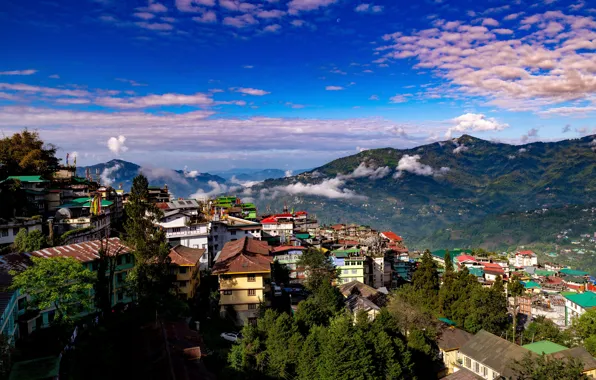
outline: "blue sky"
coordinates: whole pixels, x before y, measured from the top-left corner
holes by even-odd
[[[504,1],[453,1],[243,0],[118,1],[114,0],[23,1],[0,4],[0,35],[10,37],[0,39],[0,130],[6,135],[26,127],[39,130],[44,139],[59,146],[61,157],[76,151],[79,164],[90,164],[115,158],[156,166],[203,171],[241,167],[296,169],[312,167],[366,149],[383,147],[411,147],[468,133],[478,137],[519,144],[539,140],[557,140],[595,133],[596,97],[596,7],[580,0]]]

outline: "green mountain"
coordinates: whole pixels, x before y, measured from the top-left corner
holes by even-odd
[[[487,141],[467,135],[458,138],[402,150],[390,148],[367,150],[355,155],[338,159],[323,166],[297,176],[266,181],[250,190],[261,210],[281,210],[284,204],[296,209],[303,208],[315,214],[323,223],[354,222],[392,230],[404,236],[410,246],[418,247],[420,243],[429,244],[428,237],[452,224],[470,225],[507,212],[519,212],[567,205],[596,202],[596,170],[595,136],[549,143],[537,142],[519,146]],[[368,168],[383,168],[385,175],[369,176],[356,175],[358,167],[363,164]]]

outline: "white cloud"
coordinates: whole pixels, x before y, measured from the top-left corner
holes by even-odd
[[[518,153],[521,153],[519,154],[527,152],[527,149],[525,148],[520,148],[518,151]]]
[[[281,25],[277,24],[271,24],[273,25],[269,25],[264,28],[263,31],[268,32],[276,32],[280,30],[281,29]]]
[[[289,13],[295,15],[302,11],[311,11],[320,8],[326,7],[337,2],[337,0],[291,0],[288,4]]]
[[[374,95],[374,94],[372,95],[367,99],[372,100],[379,100],[379,96],[378,95]]]
[[[284,177],[291,177],[293,175],[293,171],[291,170],[286,170],[284,174]]]
[[[340,86],[327,86],[326,85],[325,90],[330,91],[337,91],[344,90],[344,87]]]
[[[455,149],[453,151],[454,154],[457,154],[462,153],[470,149],[466,146],[462,144],[463,145],[457,145]]]
[[[105,167],[101,174],[100,173],[101,184],[105,186],[111,186],[113,183],[115,179],[110,177],[115,171],[119,170],[122,166],[119,164],[115,164],[114,166],[109,168]]]
[[[486,18],[482,20],[482,25],[489,26],[499,26],[499,22],[496,20],[492,18]]]
[[[408,101],[408,100],[405,95],[401,94],[398,94],[390,98],[390,103],[403,103]]]
[[[151,182],[164,181],[176,183],[181,184],[188,184],[188,182],[185,178],[184,175],[171,169],[156,167],[145,165],[139,169],[139,173],[143,173],[147,178]]]
[[[526,143],[531,139],[538,137],[538,129],[534,128],[531,128],[527,133],[521,136],[520,140],[522,143]]]
[[[38,72],[36,71],[38,70],[28,69],[26,70],[22,70],[6,71],[0,72],[0,75],[15,76],[23,76],[32,75]]]
[[[355,12],[366,13],[379,13],[383,11],[383,6],[375,6],[371,4],[363,3],[354,8]]]
[[[419,160],[421,159],[420,155],[408,155],[406,154],[400,159],[396,168],[396,173],[394,174],[394,178],[400,178],[404,172],[408,172],[414,174],[424,176],[430,176],[434,174],[434,171],[432,167],[428,165],[420,163]]]
[[[195,170],[188,170],[187,166],[185,166],[183,171],[184,177],[189,178],[195,178],[200,174],[199,171]]]
[[[562,133],[566,133],[571,131],[571,126],[572,125],[569,124],[565,125],[562,131]]]
[[[197,199],[211,198],[223,194],[228,194],[235,193],[242,188],[239,186],[230,186],[225,184],[221,184],[215,181],[208,181],[208,185],[212,188],[210,189],[212,190],[206,191],[202,189],[198,189],[194,194],[190,195],[190,198],[199,198]]]
[[[388,166],[375,168],[373,167],[368,167],[363,161],[352,173],[344,178],[364,178],[366,177],[372,180],[380,179],[385,177],[390,174],[391,170]]]
[[[18,84],[0,83],[0,89],[18,92],[32,93],[36,93],[48,96],[59,96],[78,97],[82,97],[87,96],[90,94],[88,91],[76,89],[68,89],[47,87],[39,86],[35,86],[24,84]]]
[[[266,19],[279,18],[283,17],[286,13],[286,12],[280,10],[274,9],[272,10],[264,10],[260,11],[255,15],[260,18]]]
[[[49,78],[54,79],[58,79],[61,77],[57,74],[52,74],[54,75],[50,75]]]
[[[226,17],[222,20],[224,25],[232,26],[236,28],[244,28],[253,25],[259,24],[259,21],[250,14],[246,13],[241,15],[233,17]]]
[[[117,136],[119,137],[110,137],[107,142],[108,149],[113,153],[117,155],[119,155],[127,151],[128,147],[125,145],[126,137],[122,135]]]
[[[333,199],[365,199],[367,198],[351,190],[344,187],[346,180],[337,177],[330,179],[324,179],[322,182],[314,184],[306,184],[298,182],[284,186],[278,186],[268,189],[261,189],[261,195],[265,197],[270,197],[274,198],[281,193],[286,193],[292,195],[308,195],[321,196]]]
[[[156,16],[152,13],[146,12],[138,12],[133,14],[135,17],[140,18],[145,20],[149,20],[154,18]]]
[[[176,0],[175,3],[178,10],[182,12],[201,12],[205,9],[201,6],[211,7],[215,5],[215,0]]]
[[[96,98],[95,103],[106,107],[121,108],[143,108],[161,106],[174,106],[183,105],[206,106],[213,104],[214,102],[210,94],[198,93],[190,95],[171,93],[155,95],[149,95],[137,97],[102,97]]]
[[[494,118],[488,118],[483,114],[466,113],[452,120],[455,126],[449,128],[446,133],[446,137],[450,138],[454,132],[479,131],[499,131],[508,127],[508,124],[500,123]]]
[[[230,90],[240,93],[241,93],[254,96],[261,96],[266,95],[271,93],[269,92],[264,90],[251,88],[238,88],[232,87],[234,88],[230,88]]]
[[[203,23],[213,23],[217,22],[217,16],[215,12],[213,11],[205,11],[201,16],[193,17],[192,20],[196,22]]]
[[[135,24],[142,28],[150,30],[161,31],[169,31],[174,29],[174,28],[171,24],[165,23],[161,23],[153,22],[155,23],[145,22],[136,22]]]

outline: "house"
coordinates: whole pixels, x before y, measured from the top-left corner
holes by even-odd
[[[484,330],[481,330],[470,339],[462,345],[457,356],[457,364],[454,370],[458,367],[462,367],[485,379],[495,379],[501,376],[508,378],[514,376],[515,374],[511,367],[515,360],[519,360],[525,356],[529,351],[524,348],[488,332]]]
[[[167,241],[173,246],[180,245],[187,247],[198,249],[204,249],[207,255],[203,261],[203,269],[208,268],[210,261],[210,253],[208,249],[209,244],[210,226],[209,222],[199,214],[191,210],[176,210],[165,212],[164,216],[158,224],[165,232]],[[170,202],[160,204],[170,204]]]
[[[98,240],[105,236],[108,236],[111,224],[112,210],[114,202],[109,200],[101,199],[99,214],[94,215],[92,211],[93,198],[87,197],[74,198],[70,203],[61,205],[55,214],[53,221],[53,233],[57,235],[63,235],[63,241],[69,244],[80,243],[89,241]]]
[[[0,245],[6,244],[10,244],[14,243],[15,238],[18,233],[21,229],[25,229],[28,233],[35,230],[42,231],[42,218],[35,218],[17,217],[9,220],[0,219]]]
[[[349,249],[332,251],[330,256],[334,265],[339,271],[337,282],[339,285],[353,281],[358,281],[364,284],[368,284],[368,271],[367,258],[359,248],[353,248]]]
[[[580,360],[583,364],[583,374],[591,378],[596,377],[596,359],[588,352],[584,348],[580,346],[570,349],[564,346],[545,340],[527,344],[522,346],[522,347],[536,354],[540,355],[545,354],[549,358],[558,360],[573,359]]]
[[[256,323],[259,304],[265,301],[265,296],[270,290],[271,268],[272,258],[269,254],[269,247],[267,242],[244,237],[239,240],[228,242],[217,256],[213,268],[212,274],[218,276],[220,298],[219,303],[221,316],[232,318],[237,324]]]
[[[350,294],[346,299],[345,303],[348,310],[353,315],[356,320],[358,313],[362,312],[366,313],[369,321],[373,321],[380,312],[381,308],[373,302],[366,298],[360,295],[356,294]]]
[[[119,238],[108,238],[110,239],[97,240],[48,248],[24,254],[24,256],[29,257],[49,258],[56,257],[70,257],[80,262],[86,268],[94,272],[98,269],[99,250],[104,247],[110,256],[116,257],[116,267],[114,273],[112,288],[113,292],[111,296],[112,305],[128,303],[132,302],[132,295],[127,288],[126,278],[134,266],[134,257],[132,251],[121,242]],[[29,333],[37,328],[46,327],[52,322],[55,313],[54,309],[43,310],[38,316],[37,314],[26,322],[26,328],[21,327],[21,334]],[[28,297],[26,294],[21,297]]]
[[[297,265],[298,261],[301,257],[306,248],[301,246],[295,246],[283,245],[285,246],[274,247],[271,252],[274,257],[274,260],[278,262],[287,266],[290,271],[290,283],[300,283],[306,278],[303,268],[299,268]]]
[[[463,267],[467,267],[469,270],[471,267],[475,267],[479,266],[481,267],[477,260],[472,256],[464,254],[462,254],[452,259],[457,263],[457,268],[459,269],[463,269]]]
[[[586,278],[577,276],[566,276],[564,277],[563,278],[563,283],[568,290],[572,291],[576,291],[580,292],[584,290],[588,281]]]
[[[520,251],[516,252],[515,257],[514,266],[518,268],[522,267],[531,266],[537,266],[538,264],[537,256],[533,251],[529,250],[522,250],[524,251]]]
[[[293,235],[294,227],[293,214],[288,213],[282,214],[275,215],[265,218],[261,220],[262,227],[264,232],[271,236],[280,236],[282,240],[287,239]],[[283,244],[286,241],[282,241]]]
[[[445,327],[440,330],[437,342],[440,351],[440,355],[443,361],[446,370],[444,374],[450,374],[454,372],[454,369],[457,364],[457,354],[462,346],[473,337],[473,335],[463,330],[451,326],[449,327]]]
[[[149,202],[156,204],[170,201],[170,197],[169,190],[167,184],[162,188],[158,186],[148,186],[147,191],[148,189],[148,198]]]
[[[258,240],[262,240],[262,226],[260,223],[240,218],[229,216],[219,217],[219,215],[215,215],[212,219],[211,224],[210,234],[208,238],[208,253],[211,261],[224,246],[229,242],[236,241],[245,237],[252,238]]]
[[[12,277],[9,273],[10,270],[19,271],[27,269],[32,263],[30,259],[25,255],[17,253],[10,253],[0,256],[0,309],[1,315],[0,324],[1,332],[7,339],[10,344],[14,345],[16,340],[21,336],[21,324],[26,335],[28,332],[27,321],[23,321],[21,317],[26,313],[26,307],[27,295],[20,294],[20,290],[13,290],[8,287],[12,284]]]
[[[200,272],[201,266],[205,263],[202,258],[205,257],[206,250],[202,248],[192,248],[181,245],[178,245],[170,249],[169,257],[171,261],[170,264],[170,269],[172,274],[176,275],[176,283],[178,293],[187,299],[192,299],[195,295],[197,289],[200,283]]]
[[[361,282],[355,280],[339,286],[339,290],[346,299],[346,307],[355,317],[359,311],[363,311],[367,313],[369,320],[374,320],[380,311],[381,307],[385,306],[387,300],[386,295],[375,289]]]
[[[572,319],[580,316],[588,309],[596,306],[596,293],[589,291],[582,293],[562,294],[565,299],[565,316],[566,326],[570,325]]]
[[[43,215],[48,210],[46,197],[48,193],[47,187],[51,182],[38,175],[24,175],[20,176],[10,176],[0,182],[1,185],[3,183],[20,182],[20,190],[25,193],[28,203],[33,206],[36,212]]]
[[[504,276],[505,272],[502,266],[498,264],[494,263],[483,263],[483,268],[485,280],[488,281],[494,282],[499,275],[502,279]]]

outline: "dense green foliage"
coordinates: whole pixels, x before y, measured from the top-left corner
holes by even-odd
[[[287,265],[279,263],[276,259],[271,266],[271,273],[273,281],[277,284],[288,284],[290,280],[290,270]]]
[[[572,331],[575,335],[576,339],[583,343],[584,347],[589,351],[592,356],[596,355],[596,309],[588,309],[578,318],[574,318],[572,321]]]
[[[59,166],[59,160],[55,157],[56,151],[56,146],[45,144],[39,137],[39,133],[29,131],[26,129],[19,133],[16,133],[11,136],[0,139],[0,180],[12,175],[41,175],[50,178]]]
[[[16,252],[30,252],[39,250],[46,247],[48,242],[46,236],[39,230],[35,230],[28,232],[26,228],[21,228],[15,238],[13,245]]]
[[[171,297],[172,279],[169,273],[169,266],[170,260],[168,256],[170,249],[167,243],[164,231],[153,223],[164,214],[157,207],[148,201],[148,180],[140,173],[133,181],[128,203],[125,206],[126,219],[125,226],[125,242],[128,247],[132,248],[135,259],[135,266],[127,278],[130,288],[142,303],[161,309],[165,308],[166,301]]]
[[[337,277],[337,271],[330,259],[322,252],[313,248],[308,248],[301,256],[297,263],[297,266],[304,268],[304,272],[307,273],[307,278],[305,284],[306,287],[311,290],[319,288],[323,282],[330,282]]]
[[[548,319],[543,316],[537,316],[535,320],[528,325],[524,332],[524,343],[534,342],[546,340],[568,347],[574,345],[572,334],[572,331],[568,330],[561,330],[553,321]]]
[[[70,322],[80,313],[91,310],[93,304],[90,293],[94,279],[92,272],[84,268],[80,262],[72,258],[64,257],[40,258],[32,257],[33,265],[21,272],[9,272],[14,276],[11,288],[20,289],[21,293],[32,295],[30,305],[39,310],[49,309],[54,307],[56,311],[55,320],[62,322]]]
[[[539,356],[535,355],[527,354],[524,358],[513,363],[512,368],[516,373],[515,379],[522,380],[549,380],[553,379],[562,380],[579,380],[588,379],[588,376],[582,374],[583,370],[583,363],[577,359],[559,360],[561,359],[548,358],[544,355]]]

